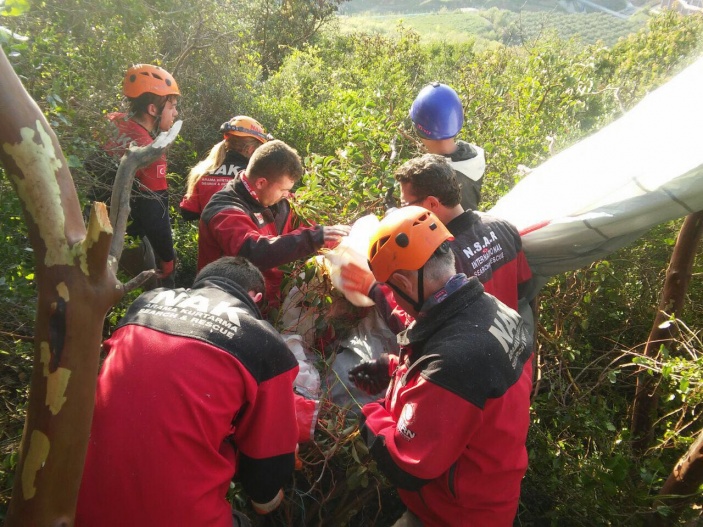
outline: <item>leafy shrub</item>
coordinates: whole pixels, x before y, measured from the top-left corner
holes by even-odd
[[[474,44],[422,43],[418,34],[401,26],[389,35],[330,36],[288,52],[280,69],[265,74],[247,28],[230,22],[239,3],[176,3],[184,11],[158,18],[138,2],[121,3],[72,1],[47,4],[47,9],[11,21],[11,30],[31,36],[29,42],[2,41],[26,85],[54,126],[74,167],[95,142],[93,134],[104,110],[116,108],[122,71],[129,62],[158,62],[173,69],[183,89],[182,114],[186,123],[182,139],[169,152],[173,192],[171,204],[179,262],[178,285],[189,286],[195,273],[197,225],[181,221],[176,211],[186,172],[218,140],[216,127],[235,113],[251,113],[276,135],[300,150],[308,171],[297,189],[294,205],[303,217],[324,224],[350,222],[366,213],[382,213],[396,166],[421,151],[407,119],[407,110],[420,87],[436,78],[455,87],[463,100],[467,121],[459,137],[485,147],[488,161],[483,208],[487,208],[514,185],[518,164],[533,166],[611,120],[665,80],[700,49],[701,18],[669,14],[653,19],[648,27],[608,48],[563,40],[556,34],[545,34],[518,47],[477,48]],[[677,350],[664,350],[654,362],[636,358],[650,326],[677,223],[655,229],[638,243],[584,269],[552,279],[541,300],[540,373],[533,402],[533,425],[529,438],[530,463],[518,519],[520,525],[637,525],[644,521],[661,480],[699,428],[698,329],[700,325],[700,283],[691,284],[691,308],[681,316],[693,329]],[[320,524],[323,518],[350,525],[390,524],[403,507],[366,455],[355,424],[342,409],[325,403],[315,443],[301,450],[303,465],[280,513],[292,524]],[[33,265],[17,200],[6,184],[0,185],[3,243],[0,287],[5,316],[1,329],[13,334],[0,345],[4,357],[0,390],[6,412],[2,414],[1,513],[6,505],[25,394],[22,380],[30,368],[32,350],[22,339],[31,336],[34,305]],[[628,447],[628,406],[633,393],[635,367],[643,364],[662,374],[665,417],[656,424],[657,444],[644,460],[633,456]],[[329,321],[335,292],[324,290],[308,300],[320,308],[314,326],[321,336],[336,336],[348,321]],[[320,344],[314,351],[323,372],[333,351]],[[236,485],[230,496],[239,506],[247,502]],[[125,305],[120,303],[109,316],[108,326],[115,323]],[[78,8],[88,13],[82,20],[72,15]]]

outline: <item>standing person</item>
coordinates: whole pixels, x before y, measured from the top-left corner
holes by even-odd
[[[293,227],[297,218],[290,205],[288,198],[294,185],[303,175],[302,162],[297,152],[280,140],[272,140],[257,148],[250,159],[246,169],[211,198],[201,216],[199,228],[198,257],[198,269],[223,255],[239,255],[248,259],[262,271],[266,279],[268,309],[280,306],[281,285],[283,273],[278,267],[309,256],[326,244],[336,244],[341,238],[349,233],[349,227],[343,225],[327,226]]]
[[[411,206],[396,210],[382,220],[369,246],[369,263],[376,280],[393,288],[399,303],[416,321],[397,338],[401,347],[400,356],[385,356],[350,369],[350,379],[370,394],[388,385],[385,398],[365,405],[361,433],[376,464],[395,486],[408,511],[396,525],[512,527],[520,495],[520,486],[528,461],[525,443],[528,429],[531,384],[530,343],[519,314],[486,292],[477,278],[456,273],[449,242],[451,235],[434,214],[420,207]]]
[[[451,244],[455,254],[457,271],[479,279],[488,293],[492,294],[513,309],[518,310],[519,300],[525,296],[524,291],[531,282],[531,271],[523,251],[521,238],[515,226],[505,220],[464,208],[460,202],[461,194],[457,176],[444,156],[426,154],[405,162],[395,173],[395,178],[400,184],[401,205],[415,204],[433,212],[451,233],[454,238]]]
[[[492,294],[511,308],[519,311],[531,331],[532,313],[525,297],[531,282],[532,274],[522,248],[522,241],[516,228],[507,221],[473,210],[464,210],[460,202],[460,188],[454,171],[444,156],[432,154],[426,154],[408,161],[396,170],[395,177],[401,188],[401,206],[416,205],[433,212],[451,233],[454,238],[450,243],[455,255],[456,271],[479,279],[487,293]],[[353,264],[349,264],[341,270],[345,286],[372,298],[391,329],[396,333],[405,328],[409,320],[398,310],[388,288],[376,286],[372,273]]]
[[[141,271],[158,265],[157,278],[161,280],[161,285],[173,286],[175,258],[169,211],[166,153],[150,165],[137,171],[130,204],[131,212],[126,234],[139,238],[143,244],[134,251],[125,250],[119,265],[130,274],[134,275]],[[123,83],[123,92],[129,104],[129,113],[114,112],[107,117],[114,126],[115,135],[103,148],[118,161],[133,142],[141,147],[151,144],[159,133],[168,131],[178,115],[177,106],[180,93],[178,86],[172,75],[161,67],[145,64],[139,64],[128,68]]]
[[[482,283],[486,292],[492,294],[509,307],[518,311],[531,340],[534,332],[534,318],[531,306],[527,300],[532,283],[532,274],[522,248],[522,241],[516,228],[507,221],[471,210],[464,210],[459,202],[460,192],[456,174],[444,156],[432,154],[426,154],[420,157],[409,160],[396,170],[395,178],[401,185],[401,206],[416,205],[431,211],[447,228],[454,238],[449,242],[455,256],[456,272],[475,277]],[[378,283],[369,269],[350,263],[342,267],[341,276],[345,289],[368,295],[374,302],[378,313],[392,332],[398,334],[412,322],[412,316],[398,305],[397,297],[387,285]],[[363,401],[364,397],[348,382],[344,382],[355,399]]]
[[[261,299],[265,285],[260,271],[244,258],[224,257],[201,269],[191,289],[155,289],[137,297],[104,347],[107,356],[98,377],[95,410],[75,522],[78,527],[151,527],[192,526],[233,527],[233,512],[225,497],[235,472],[256,511],[264,515],[276,508],[282,499],[282,487],[292,475],[298,433],[293,402],[293,383],[299,365],[278,333],[262,317],[255,303]]]
[[[180,204],[181,215],[187,221],[199,219],[203,209],[214,193],[219,191],[241,171],[245,169],[252,154],[260,145],[272,139],[271,135],[266,133],[262,125],[251,117],[243,116],[236,116],[221,125],[219,132],[223,134],[223,140],[216,144],[210,151],[207,157],[192,168],[188,176],[186,192]]]
[[[486,164],[484,150],[476,145],[456,138],[464,123],[463,106],[456,92],[448,85],[433,81],[421,90],[412,104],[409,114],[415,129],[428,152],[446,157],[457,174],[461,190],[461,204],[464,210],[478,210]]]

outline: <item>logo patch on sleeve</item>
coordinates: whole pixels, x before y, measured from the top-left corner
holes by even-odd
[[[403,407],[399,421],[398,421],[396,429],[401,436],[408,441],[412,440],[417,435],[408,427],[415,421],[415,413],[416,407],[415,403],[407,403]]]

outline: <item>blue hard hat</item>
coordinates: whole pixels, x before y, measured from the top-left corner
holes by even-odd
[[[417,132],[421,137],[436,140],[446,139],[455,137],[462,128],[464,120],[462,104],[456,92],[450,86],[433,81],[422,89],[411,106],[409,114]]]

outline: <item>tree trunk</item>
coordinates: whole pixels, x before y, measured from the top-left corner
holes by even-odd
[[[676,315],[681,311],[690,280],[697,248],[703,232],[703,210],[687,216],[678,235],[666,277],[659,306],[644,352],[646,357],[655,357],[661,346],[672,342],[674,338],[671,331],[674,326],[660,327],[671,315]],[[632,413],[632,426],[633,450],[641,455],[652,442],[652,425],[655,419],[658,405],[656,390],[659,380],[657,376],[644,373],[639,373]]]
[[[677,520],[680,514],[694,498],[699,499],[699,487],[703,482],[703,432],[701,432],[695,442],[684,456],[678,461],[659,493],[659,499],[654,506],[665,505],[671,507],[672,511],[666,516],[657,516],[654,522],[655,527],[662,527],[677,524]]]
[[[22,203],[30,240],[35,253],[38,299],[35,332],[35,352],[29,402],[15,482],[6,525],[41,526],[71,525],[82,473],[92,415],[103,320],[107,311],[122,295],[121,285],[108,269],[107,262],[112,234],[105,206],[98,203],[92,210],[87,233],[82,218],[79,203],[69,170],[56,138],[37,105],[27,94],[3,52],[0,56],[0,113],[3,117],[0,133],[0,158]]]
[[[87,447],[93,409],[104,318],[109,308],[123,296],[125,288],[115,277],[116,259],[121,251],[121,240],[113,250],[113,258],[109,258],[113,233],[105,204],[94,203],[86,231],[74,183],[56,137],[39,108],[27,93],[12,68],[4,53],[0,52],[0,159],[21,202],[35,259],[38,296],[35,329],[35,350],[27,413],[11,501],[5,526],[72,526]],[[152,149],[155,156],[162,155],[165,140],[162,136],[160,148],[130,148],[126,158],[134,151],[138,158],[144,150]],[[138,166],[132,164],[131,179]],[[117,238],[122,239],[125,233],[121,229]],[[142,161],[149,162],[144,154]]]

